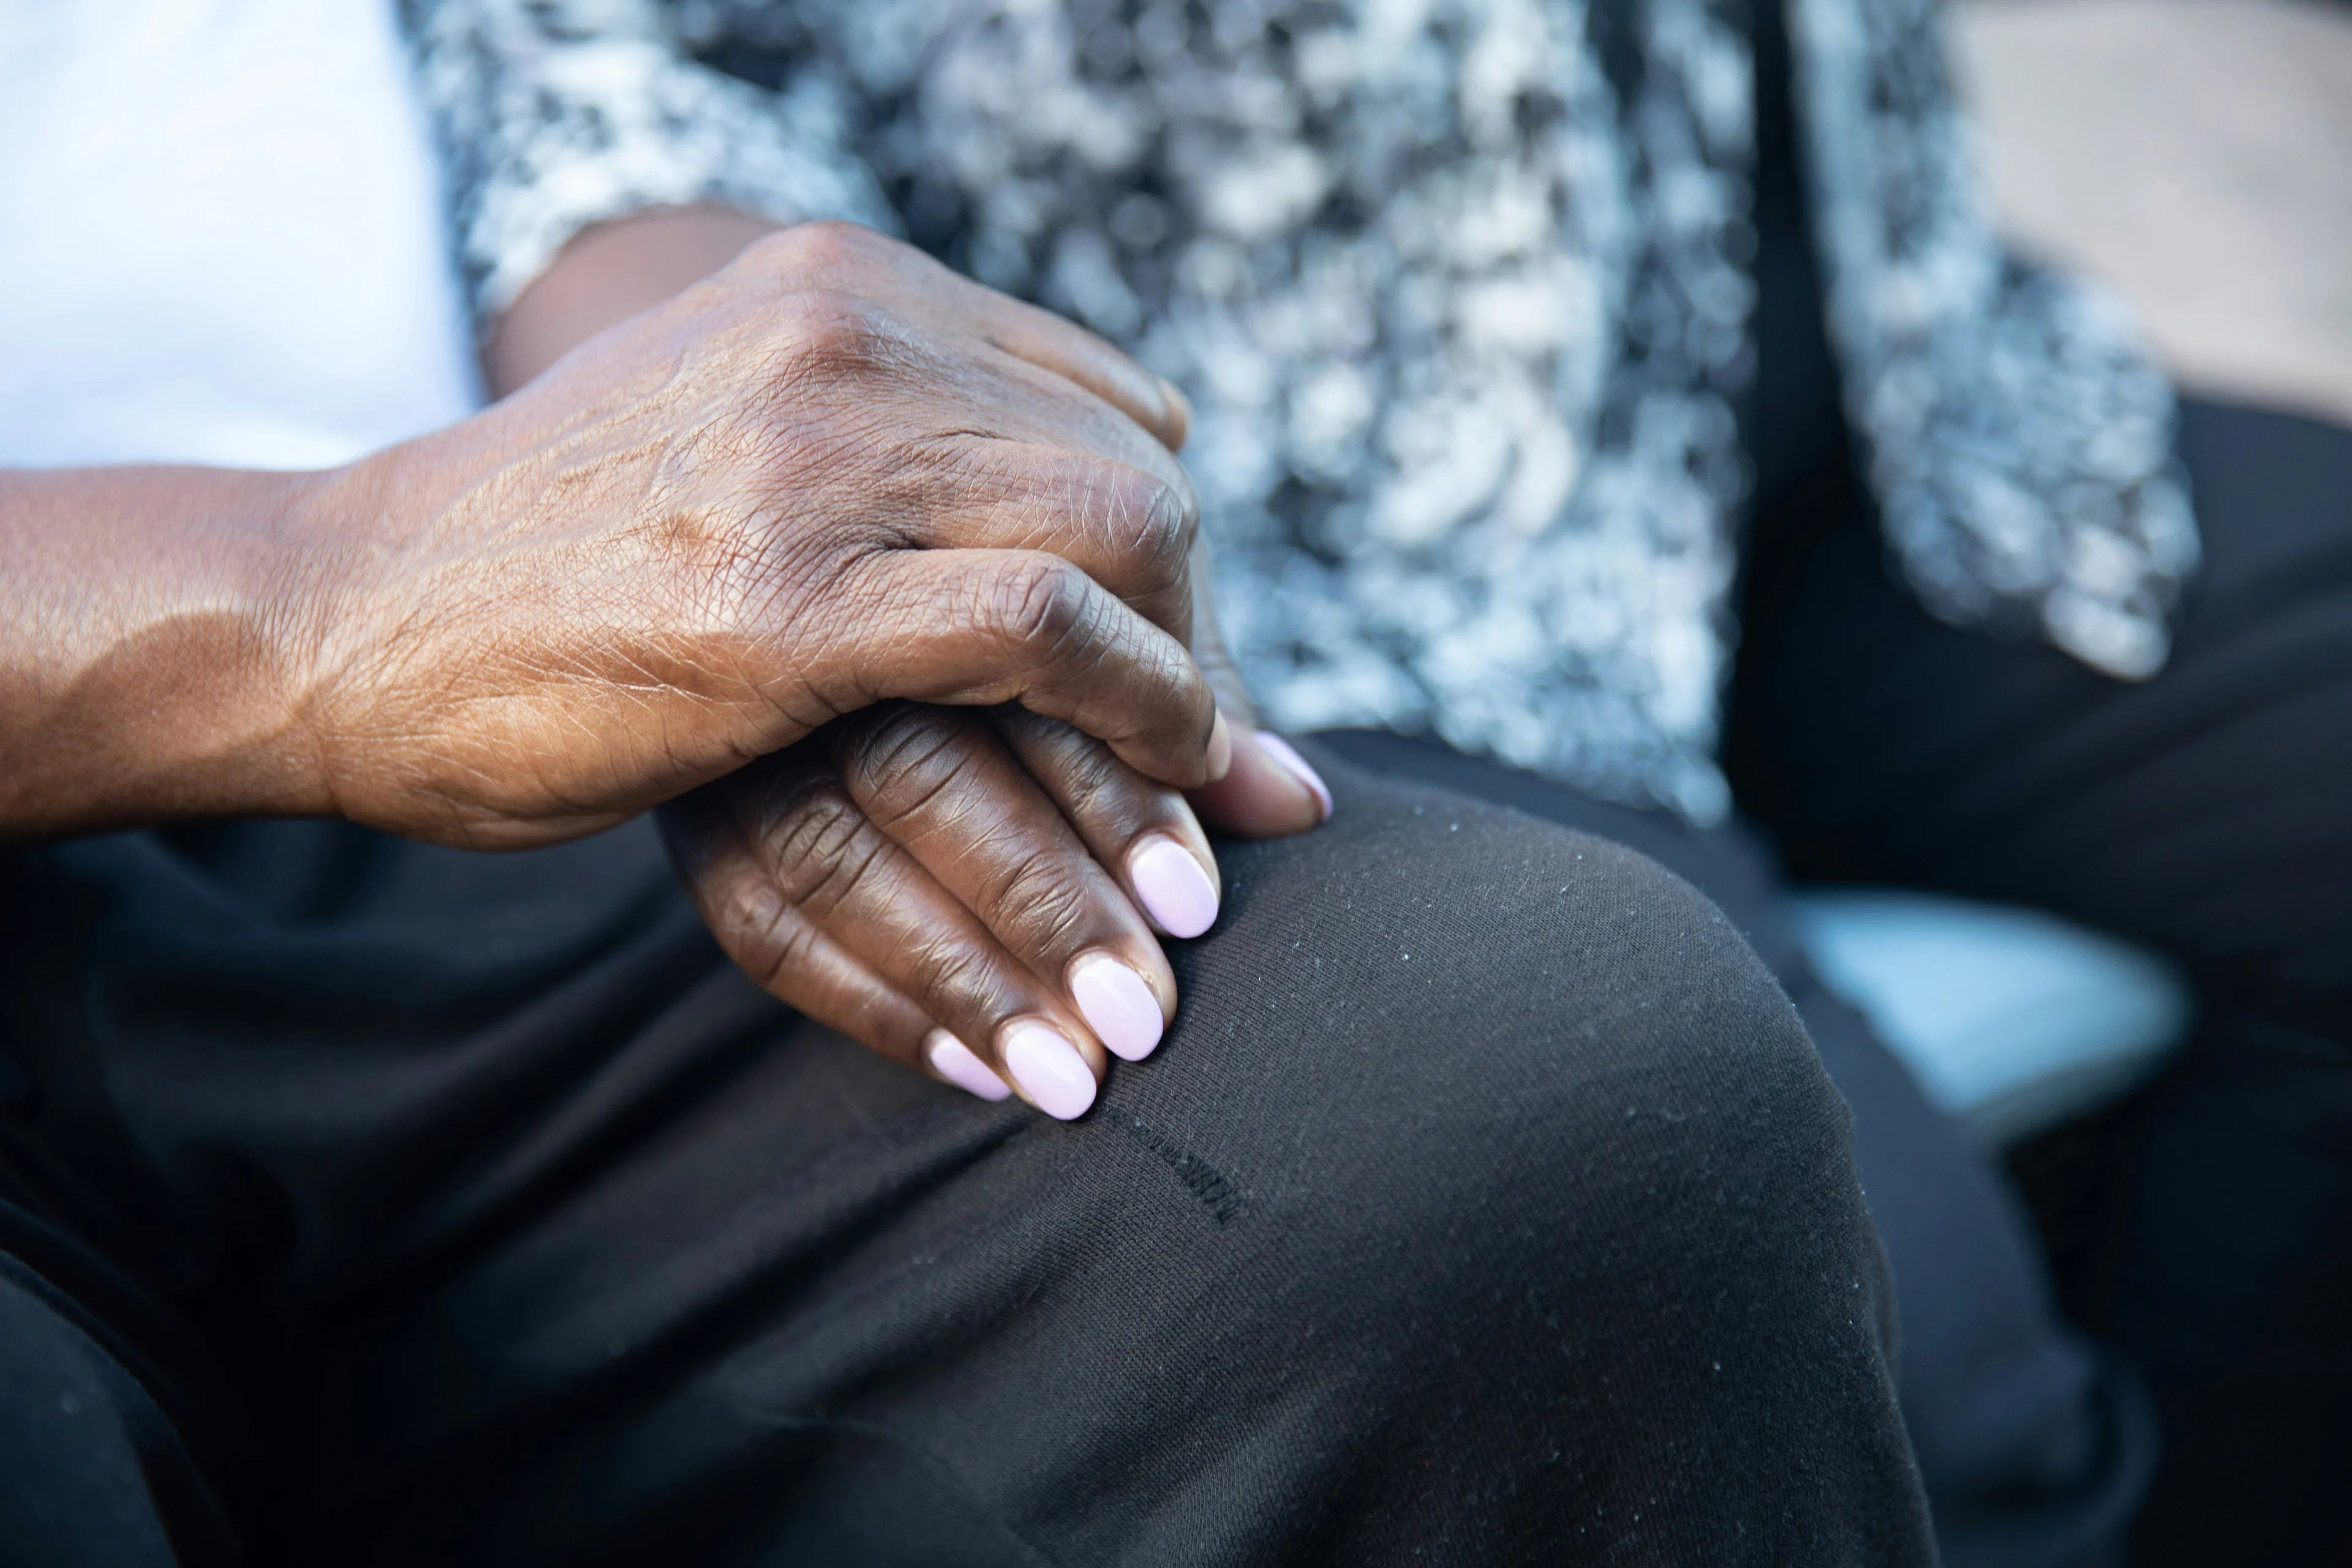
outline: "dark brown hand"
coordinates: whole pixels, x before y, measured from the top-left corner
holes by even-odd
[[[1216,862],[1183,796],[1141,776],[1101,743],[1065,724],[1014,707],[976,712],[907,703],[866,710],[675,803],[663,816],[674,855],[712,931],[742,968],[779,996],[885,1055],[995,1099],[1010,1085],[1045,1110],[1066,1119],[1087,1109],[1111,1054],[1139,1060],[1155,1047],[1178,1003],[1174,981],[1153,932],[1196,937],[1216,918]]]

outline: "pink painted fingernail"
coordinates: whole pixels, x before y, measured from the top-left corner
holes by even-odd
[[[1333,801],[1328,787],[1318,773],[1292,745],[1281,737],[1266,731],[1258,731],[1255,737],[1261,751],[1299,782],[1317,801],[1322,819],[1328,821],[1333,814]]]
[[[1147,913],[1168,933],[1178,938],[1193,938],[1207,931],[1218,916],[1219,901],[1217,890],[1208,873],[1189,850],[1171,837],[1155,835],[1143,840],[1130,857],[1129,868],[1131,880]]]
[[[1097,1084],[1090,1069],[1073,1044],[1051,1026],[1032,1020],[1017,1020],[1006,1028],[1003,1054],[1007,1068],[1037,1107],[1056,1119],[1070,1121],[1084,1113],[1096,1099]]]
[[[1075,962],[1068,975],[1072,996],[1077,1007],[1107,1048],[1125,1060],[1139,1061],[1150,1055],[1161,1039],[1164,1026],[1159,1000],[1142,976],[1129,965],[1102,952],[1085,954]]]
[[[962,1042],[943,1030],[935,1029],[925,1038],[924,1048],[927,1058],[941,1077],[984,1100],[1002,1101],[1013,1092],[998,1075]]]

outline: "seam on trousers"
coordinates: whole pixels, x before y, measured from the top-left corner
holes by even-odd
[[[1247,1208],[1247,1195],[1213,1165],[1195,1152],[1182,1147],[1163,1131],[1126,1112],[1118,1112],[1121,1128],[1129,1140],[1159,1158],[1171,1169],[1179,1180],[1221,1227],[1228,1225]]]

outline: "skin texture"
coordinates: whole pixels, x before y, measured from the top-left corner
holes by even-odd
[[[1252,837],[1300,832],[1321,822],[1326,807],[1289,770],[1250,742],[1253,710],[1215,627],[1203,543],[1194,541],[1189,647],[1241,738],[1224,778],[1184,795],[1146,775],[1076,728],[1012,706],[981,712],[901,702],[851,716],[677,802],[662,817],[674,857],[708,923],[734,960],[772,993],[892,1059],[930,1072],[923,1044],[943,1027],[1017,1089],[1002,1055],[1009,1031],[1024,1020],[1045,1021],[1071,1042],[1098,1081],[1108,1055],[1079,1006],[1070,979],[1080,963],[1108,956],[1137,974],[1166,1023],[1174,1016],[1177,988],[1131,874],[1135,851],[1154,840],[1173,840],[1215,881],[1217,866],[1202,822]],[[582,338],[667,297],[732,258],[762,226],[736,212],[683,209],[643,215],[586,232],[520,300],[499,324],[487,356],[493,388],[507,391],[555,362]],[[1173,420],[1150,426],[1171,453],[1182,445],[1181,401]]]
[[[811,226],[761,239],[717,276],[594,338],[519,393],[459,426],[321,475],[259,476],[187,470],[99,469],[0,477],[0,540],[10,612],[0,630],[0,833],[45,836],[212,814],[330,813],[425,839],[488,849],[544,843],[604,828],[803,739],[840,715],[890,698],[978,706],[1014,701],[1076,724],[1161,784],[1196,787],[1227,772],[1231,744],[1207,682],[1186,652],[1196,502],[1169,445],[1181,437],[1181,399],[1124,357],[1068,323],[986,291],[893,242],[846,226]]]

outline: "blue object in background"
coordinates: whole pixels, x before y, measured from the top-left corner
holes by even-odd
[[[2034,910],[1892,889],[1817,888],[1800,893],[1795,901],[1806,948],[1823,982],[1867,1017],[1882,1039],[1909,1068],[1930,1101],[1958,1120],[1981,1144],[2009,1144],[2116,1099],[2149,1078],[2185,1037],[2193,1013],[2190,988],[2174,966],[2145,950]]]

